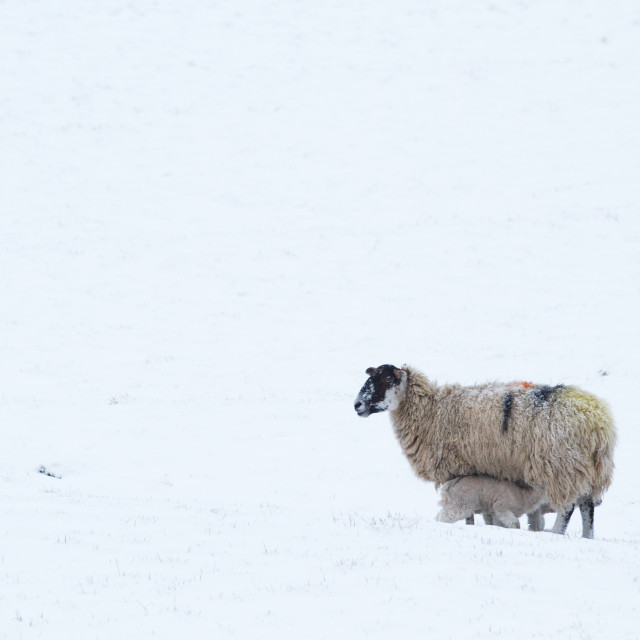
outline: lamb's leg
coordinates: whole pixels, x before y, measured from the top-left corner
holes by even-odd
[[[494,518],[497,522],[499,526],[502,526],[506,528],[520,528],[520,524],[518,518],[510,511],[506,511],[502,512],[497,512],[494,514]]]
[[[469,525],[475,525],[474,516],[473,514],[466,518],[466,524]]]
[[[563,512],[558,512],[556,520],[551,532],[558,534],[565,534],[568,526],[569,521],[576,505],[572,504]]]
[[[528,526],[529,531],[543,531],[545,522],[544,518],[544,514],[542,508],[539,508],[527,514]]]
[[[583,529],[582,534],[583,538],[594,539],[594,502],[590,497],[586,497],[578,502],[582,519],[582,525]]]
[[[486,525],[494,525],[494,521],[493,516],[489,513],[483,513],[483,518]]]

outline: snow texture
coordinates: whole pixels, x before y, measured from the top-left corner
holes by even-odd
[[[482,2],[249,0],[209,2],[7,0],[0,4],[0,173],[2,184],[0,255],[1,414],[0,636],[8,639],[219,638],[491,638],[636,639],[640,615],[640,529],[637,409],[640,354],[640,127],[640,10],[634,1]],[[362,421],[352,408],[367,367],[410,362],[437,381],[470,384],[495,379],[577,384],[610,402],[620,437],[613,485],[596,511],[595,540],[582,540],[576,515],[566,536],[435,522],[438,494],[410,472],[385,414]]]

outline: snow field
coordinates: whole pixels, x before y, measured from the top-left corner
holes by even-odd
[[[636,638],[640,582],[636,407],[640,275],[638,83],[640,13],[634,3],[436,3],[184,2],[10,2],[0,7],[0,57],[2,68],[0,175],[4,187],[0,239],[1,417],[0,637],[19,638],[364,638],[404,637],[415,633],[441,638]],[[583,541],[576,515],[566,537],[435,523],[437,493],[410,473],[385,415],[359,420],[351,407],[367,366],[411,363],[442,383],[521,379],[578,384],[610,401],[620,434],[615,481],[596,513],[596,541]],[[42,465],[60,479],[37,473]]]

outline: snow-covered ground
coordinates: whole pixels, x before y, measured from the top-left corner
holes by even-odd
[[[640,517],[637,404],[640,375],[640,81],[640,9],[636,2],[308,1],[7,0],[0,5],[0,274],[0,503],[0,638],[199,638],[502,638],[635,639],[640,635]],[[583,541],[575,515],[567,536],[436,523],[437,493],[411,473],[384,414],[361,421],[351,407],[369,365],[411,363],[441,382],[525,379],[579,384],[610,401],[620,431],[615,482],[596,513],[596,541]]]

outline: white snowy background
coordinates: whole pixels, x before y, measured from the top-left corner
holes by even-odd
[[[0,501],[0,637],[33,639],[194,638],[496,638],[637,639],[640,632],[640,531],[638,397],[640,385],[640,6],[634,1],[377,0],[348,2],[297,0],[6,0],[0,4]],[[414,476],[394,439],[387,415],[359,419],[351,406],[370,366],[408,362],[442,383],[514,379],[577,384],[610,401],[619,431],[615,481],[596,513],[596,541],[582,540],[576,515],[567,536],[436,523],[437,492]]]

